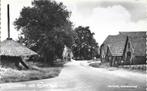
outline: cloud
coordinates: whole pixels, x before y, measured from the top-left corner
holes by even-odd
[[[106,23],[109,22],[107,23],[112,22],[129,22],[131,17],[130,13],[126,10],[128,9],[124,9],[126,8],[120,5],[116,5],[109,7],[105,8],[101,7],[94,8],[91,16],[93,19],[91,19],[95,21],[96,18],[97,22],[104,22]]]
[[[92,30],[95,34],[95,37],[98,43],[101,44],[105,39],[108,35],[118,34],[119,31],[147,31],[147,7],[144,2],[142,2],[135,0],[112,0],[108,1],[102,0],[77,0],[78,1],[74,0],[60,0],[57,2],[61,1],[64,2],[62,3],[68,7],[66,8],[72,12],[70,20],[72,21],[75,26],[76,27],[81,25],[84,26],[90,26],[91,32]],[[17,39],[18,35],[18,32],[14,28],[13,23],[16,17],[17,19],[21,10],[23,6],[30,6],[31,2],[30,0],[24,0],[20,1],[18,0],[16,1],[12,0],[7,0],[2,2],[2,6],[1,13],[2,11],[1,18],[2,16],[1,24],[2,28],[1,26],[2,39],[5,39],[7,36],[7,19],[6,15],[7,15],[6,9],[6,5],[8,1],[11,5],[11,35],[13,39]]]
[[[126,8],[120,5],[113,5],[115,6],[105,7],[107,8],[102,7],[98,7],[94,9],[91,17],[89,20],[91,21],[89,21],[92,31],[95,32],[95,37],[100,44],[102,43],[109,33],[110,34],[117,34],[118,32],[117,28],[116,30],[117,25],[121,25],[126,23],[129,22],[130,22],[131,16],[129,12],[128,12]]]
[[[142,31],[147,31],[147,19],[143,19],[145,20],[141,20],[137,22],[130,22],[126,24],[119,25],[115,28],[118,30],[121,31],[139,31],[137,32]]]
[[[138,22],[135,22],[131,21],[131,17],[133,16],[130,11],[123,6],[121,5],[112,5],[114,6],[104,7],[106,8],[102,7],[98,7],[94,8],[92,14],[87,22],[85,21],[86,23],[90,25],[92,31],[95,32],[95,37],[97,41],[101,44],[108,35],[108,34],[113,35],[118,34],[119,31],[147,31],[147,19],[142,20],[138,20]]]
[[[113,5],[115,6],[105,7],[97,7],[93,9],[90,16],[85,18],[86,17],[81,14],[78,14],[78,16],[73,18],[77,18],[73,20],[76,24],[86,26],[90,26],[90,29],[95,33],[95,37],[97,41],[101,44],[107,36],[109,34],[116,34],[118,33],[117,26],[117,25],[121,25],[126,23],[129,22],[130,22],[131,16],[131,15],[128,10],[124,7],[120,5]]]
[[[122,1],[113,1],[109,2],[103,1],[105,2],[100,2],[100,6],[103,7],[107,7],[111,6],[118,5],[118,4],[126,8],[130,13],[132,15],[131,20],[134,22],[141,20],[139,19],[143,19],[147,18],[147,10],[146,3],[145,2],[133,1],[135,2],[129,1],[124,1],[126,2]]]
[[[78,9],[78,11],[82,13],[83,14],[87,15],[91,15],[92,12],[90,11],[94,8],[99,7],[105,8],[110,7],[117,5],[120,5],[127,9],[130,13],[132,15],[131,20],[134,22],[136,22],[140,20],[140,19],[144,19],[147,18],[147,8],[146,4],[147,2],[146,2],[142,0],[141,1],[139,0],[110,0],[108,1],[102,0],[94,1],[96,0],[92,1],[94,0],[90,1],[92,0],[88,1],[78,2],[76,5]]]
[[[146,9],[143,3],[137,3],[139,4],[132,2],[111,2],[103,3],[103,1],[100,2],[82,3],[76,4],[74,9],[73,10],[72,14],[71,19],[76,26],[82,25],[83,26],[90,26],[91,32],[92,30],[95,34],[95,37],[97,41],[98,41],[100,45],[108,35],[118,34],[119,31],[145,31],[147,28],[146,29],[147,24],[146,16],[145,11],[146,13]]]

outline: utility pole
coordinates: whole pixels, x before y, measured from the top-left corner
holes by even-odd
[[[6,39],[11,40],[10,35],[10,21],[9,8],[9,3],[7,6],[7,17],[8,29],[8,38]]]

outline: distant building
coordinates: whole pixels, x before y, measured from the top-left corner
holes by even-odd
[[[71,49],[65,45],[64,44],[63,54],[62,52],[63,60],[66,61],[71,61],[72,57],[73,59],[73,54]]]
[[[145,59],[146,61],[146,54],[145,56],[146,50],[145,52],[146,44],[146,32],[120,32],[119,35],[109,35],[105,40],[101,46],[100,49],[101,61],[104,62],[109,62],[111,66],[113,66],[123,64],[144,64],[146,63]]]

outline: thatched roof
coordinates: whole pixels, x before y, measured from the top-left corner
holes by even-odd
[[[106,39],[103,44],[109,47],[110,51],[112,56],[122,56],[123,54],[124,49],[126,41],[126,37],[124,36],[118,35],[114,35],[116,36],[109,35]]]
[[[0,56],[3,56],[1,55],[6,56],[26,56],[33,55],[37,55],[37,53],[22,45],[13,40],[7,40],[9,39],[5,40],[1,42],[0,43]]]
[[[134,50],[134,55],[137,56],[145,56],[146,52],[146,32],[120,32],[121,35],[125,35],[128,36],[128,37],[130,40]]]
[[[105,44],[105,48],[108,47],[109,47],[110,51],[113,57],[114,56],[122,56],[123,54],[123,53],[125,46],[127,38],[127,36],[129,40],[130,40],[134,50],[134,55],[137,56],[145,56],[146,54],[146,32],[120,32],[120,34],[118,35],[112,35],[114,36],[110,35],[108,36],[103,43],[104,46]]]
[[[145,37],[146,36],[146,32],[143,32],[139,31],[137,32],[119,32],[120,36],[121,35],[132,37]]]

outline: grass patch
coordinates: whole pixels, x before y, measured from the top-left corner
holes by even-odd
[[[61,71],[62,67],[52,67],[38,68],[40,67],[33,68],[29,70],[19,70],[8,68],[1,68],[0,66],[0,83],[13,82],[27,81],[34,80],[38,80],[42,79],[55,77],[58,76]]]
[[[146,73],[147,65],[143,64],[144,65],[120,65],[117,67],[113,67],[110,66],[109,63],[98,63],[94,62],[96,63],[91,63],[88,65],[96,68],[108,68],[110,71],[111,69],[112,68],[113,71],[115,68],[125,69],[126,70],[132,71],[139,72],[143,73],[141,72]]]
[[[99,68],[105,68],[110,67],[109,63],[100,63],[94,62],[96,63],[91,63],[88,65],[94,67]]]
[[[146,72],[147,66],[146,64],[142,65],[122,65],[118,67],[121,68],[134,71]]]

